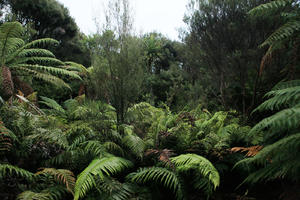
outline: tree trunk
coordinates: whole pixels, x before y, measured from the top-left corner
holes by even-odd
[[[1,72],[0,83],[0,96],[6,101],[10,99],[13,95],[14,91],[14,86],[12,78],[10,69],[8,67],[4,66],[0,68]]]

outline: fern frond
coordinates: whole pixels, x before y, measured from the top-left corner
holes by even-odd
[[[124,156],[125,154],[124,150],[117,144],[115,142],[107,141],[109,142],[105,142],[103,145],[104,147],[107,152],[119,155]]]
[[[22,193],[18,195],[16,199],[19,200],[52,200],[52,199],[49,193],[38,193],[31,191],[26,191],[22,192]]]
[[[261,181],[268,180],[272,180],[277,178],[281,178],[288,177],[293,180],[298,180],[300,176],[300,162],[299,158],[298,151],[300,147],[300,133],[298,133],[284,138],[272,144],[267,146],[260,151],[257,155],[251,158],[248,158],[238,162],[235,166],[248,166],[251,164],[256,164],[262,166],[263,168],[249,175],[245,181],[246,182],[255,183]]]
[[[22,35],[24,30],[23,29],[22,25],[18,22],[6,22],[0,26],[0,40],[5,40],[7,38],[20,38]]]
[[[268,3],[262,4],[249,11],[249,14],[252,15],[261,15],[270,10],[282,8],[288,5],[292,5],[290,4],[295,0],[275,0]]]
[[[70,171],[65,169],[46,168],[45,168],[40,171],[36,173],[37,175],[42,174],[48,174],[53,175],[54,178],[57,182],[62,184],[66,186],[67,190],[73,194],[74,194],[75,178],[73,172]]]
[[[61,105],[60,105],[54,100],[50,98],[42,96],[39,97],[43,100],[38,102],[42,104],[43,104],[49,107],[49,108],[53,109],[58,112],[64,115],[66,114],[65,110],[63,109]]]
[[[126,178],[132,182],[140,184],[153,183],[161,184],[165,187],[173,191],[176,196],[177,199],[184,199],[182,187],[179,178],[176,173],[173,172],[165,168],[157,167],[153,167],[149,168],[142,168],[135,172],[128,175]]]
[[[122,140],[123,145],[124,145],[136,156],[141,159],[143,158],[144,151],[146,146],[144,141],[139,137],[135,135],[126,135]]]
[[[74,199],[77,200],[81,197],[84,197],[87,191],[93,187],[94,187],[96,183],[95,180],[95,174],[99,178],[103,180],[104,179],[104,175],[108,175],[109,176],[116,173],[120,172],[125,169],[133,166],[132,162],[129,161],[123,158],[117,157],[103,157],[105,158],[97,159],[93,160],[89,165],[84,171],[80,173],[76,182]]]
[[[70,86],[61,79],[55,76],[49,74],[37,72],[38,71],[33,70],[23,67],[17,67],[19,68],[15,68],[16,72],[20,71],[21,72],[25,72],[31,75],[35,78],[42,80],[46,82],[52,83],[52,84],[57,86],[59,87],[63,87],[67,88],[71,90]]]
[[[133,191],[131,186],[125,183],[123,184],[116,180],[110,177],[105,177],[104,180],[97,180],[97,184],[96,188],[99,192],[102,198],[100,199],[111,200],[126,200],[130,199],[130,198],[134,192]]]
[[[60,43],[56,40],[51,38],[41,38],[43,39],[38,39],[28,43],[24,45],[20,48],[18,49],[6,58],[6,62],[11,63],[15,59],[18,57],[23,57],[24,54],[22,55],[23,52],[26,52],[26,50],[30,51],[30,49],[35,48],[39,46],[50,44],[48,45],[57,45]],[[53,57],[52,55],[49,57]]]
[[[5,177],[16,175],[20,177],[24,178],[28,180],[32,180],[34,176],[34,174],[24,169],[8,164],[0,164],[0,179],[3,179]]]
[[[82,64],[81,66],[81,64],[69,61],[67,62],[65,62],[66,69],[72,71],[76,71],[81,72],[85,74],[88,73],[87,67],[86,69]]]
[[[18,139],[16,135],[4,126],[3,122],[0,119],[0,151],[9,151],[11,148],[13,144],[12,143],[13,141],[17,141]]]
[[[37,56],[40,57],[49,57],[54,58],[55,56],[52,52],[46,49],[36,48],[33,48],[29,49],[24,49],[24,50],[20,52],[18,56],[21,57]]]
[[[286,89],[288,88],[300,86],[300,79],[295,80],[287,81],[280,82],[273,87],[272,90],[277,90]]]
[[[273,110],[277,109],[278,110],[283,107],[286,106],[292,107],[299,103],[300,97],[300,86],[296,86],[294,87],[285,88],[283,89],[273,90],[269,92],[264,96],[268,97],[272,97],[264,102],[253,111],[253,112],[267,110]]]
[[[300,21],[298,20],[293,20],[288,22],[282,26],[269,36],[260,46],[261,47],[263,47],[267,45],[271,45],[275,42],[282,40],[291,36],[295,33],[300,30]]]
[[[45,66],[49,67],[50,66],[63,66],[64,64],[63,62],[53,57],[49,57],[35,56],[31,56],[29,57],[25,57],[17,59],[13,64],[16,65],[26,63],[35,63],[35,65]]]
[[[81,80],[80,76],[75,73],[61,68],[55,67],[46,66],[40,65],[34,64],[36,65],[26,64],[17,64],[10,68],[12,69],[25,68],[33,70],[36,70],[42,72],[48,72],[52,74],[67,75],[67,76],[75,78]]]
[[[300,110],[300,104],[297,105],[291,108],[284,109],[269,117],[264,119],[254,126],[251,130],[249,134],[252,135],[261,131],[267,128],[269,132],[276,133],[287,130],[292,130],[296,128],[299,128]]]
[[[196,169],[198,171],[197,172],[201,173],[203,177],[207,177],[212,185],[213,185],[215,190],[219,185],[220,183],[220,177],[218,172],[211,162],[205,158],[201,156],[194,154],[182,154],[182,155],[175,157],[171,158],[171,160],[177,168],[178,170],[185,171],[192,169]]]

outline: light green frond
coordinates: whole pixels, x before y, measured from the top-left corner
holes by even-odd
[[[85,73],[89,73],[88,72],[87,68],[86,68],[82,65],[81,64],[69,61],[67,62],[65,62],[66,69],[72,71],[76,71]]]
[[[288,22],[282,26],[269,36],[260,46],[263,47],[267,45],[271,45],[275,42],[282,40],[291,36],[295,33],[300,30],[300,21],[298,20],[293,20]]]
[[[25,43],[22,39],[18,38],[7,38],[5,41],[1,41],[0,39],[0,46],[1,50],[5,45],[5,49],[1,52],[3,53],[2,56],[3,57],[6,59],[6,63],[7,62],[7,58],[13,53],[18,50],[21,46],[25,44]]]
[[[135,172],[128,175],[126,178],[132,182],[140,184],[153,183],[155,183],[160,184],[169,189],[173,191],[176,196],[177,200],[184,199],[182,187],[179,179],[177,175],[173,172],[165,168],[157,167],[152,167],[150,168],[142,168]]]
[[[8,164],[0,164],[0,179],[2,179],[6,177],[10,177],[16,175],[20,177],[24,178],[28,180],[32,180],[34,176],[34,174],[24,169]]]
[[[59,87],[63,87],[67,88],[71,90],[70,86],[61,79],[57,77],[50,74],[42,73],[36,71],[31,69],[29,69],[25,67],[16,67],[18,68],[13,68],[13,70],[16,70],[16,73],[27,73],[31,75],[35,78],[42,80],[46,82],[52,83],[52,84],[57,86]]]
[[[31,191],[26,191],[22,192],[22,193],[18,195],[16,199],[19,200],[52,200],[52,199],[50,195],[51,194],[45,193],[38,193]]]
[[[262,4],[249,11],[249,14],[254,15],[262,15],[266,13],[268,11],[275,9],[283,8],[284,7],[291,4],[295,0],[275,0],[268,3]]]
[[[129,161],[123,158],[117,157],[105,157],[100,159],[96,159],[91,162],[87,168],[86,168],[80,173],[76,182],[75,189],[75,193],[74,200],[78,200],[81,196],[81,198],[85,196],[86,192],[95,186],[95,176],[103,180],[104,179],[104,175],[108,175],[109,176],[120,172],[127,168],[129,168],[133,166],[132,162]]]
[[[22,35],[24,30],[22,26],[19,22],[5,22],[7,23],[3,23],[0,27],[0,40],[2,40],[8,38],[18,38]]]
[[[35,65],[51,67],[49,66],[61,66],[65,64],[61,61],[53,57],[45,57],[35,56],[31,56],[29,57],[25,57],[15,60],[17,61],[12,64],[15,65],[27,63],[35,63]]]
[[[128,135],[123,138],[122,139],[122,143],[136,156],[141,159],[143,158],[144,151],[146,146],[145,142],[139,137],[135,135]]]
[[[51,38],[41,38],[43,39],[38,39],[30,42],[25,45],[24,45],[22,49],[27,49],[41,46],[48,45],[57,45],[60,43],[56,40]]]
[[[38,39],[28,43],[24,45],[18,49],[7,58],[7,62],[9,63],[13,62],[14,59],[18,57],[24,57],[23,51],[24,52],[26,52],[26,50],[31,51],[29,50],[34,49],[40,46],[47,45],[47,44],[52,45],[57,45],[60,43],[57,40],[49,38],[41,38],[43,39]],[[48,56],[48,52],[47,54],[42,54],[47,57]],[[54,56],[50,54],[49,58]],[[37,49],[41,49],[43,48],[39,48]],[[44,51],[43,53],[45,53]],[[28,54],[27,56],[29,56]]]
[[[37,174],[48,174],[53,175],[54,178],[57,182],[62,184],[66,186],[67,190],[73,194],[74,194],[75,179],[74,175],[71,171],[64,169],[45,168],[44,168],[45,169],[41,169],[43,170],[36,173]]]
[[[43,57],[49,57],[54,58],[55,56],[52,52],[46,49],[34,48],[30,49],[24,49],[23,51],[19,52],[21,53],[17,56],[22,57],[36,56]]]
[[[207,177],[212,185],[213,185],[215,190],[219,185],[220,183],[220,177],[218,172],[211,162],[205,158],[201,156],[194,154],[182,154],[182,155],[175,157],[174,157],[170,159],[172,163],[176,166],[178,170],[187,171],[185,170],[195,169],[200,173],[201,173],[203,177]]]
[[[21,68],[21,69],[25,68],[37,71],[38,72],[47,72],[52,74],[67,75],[67,76],[75,78],[81,80],[80,76],[77,74],[73,72],[66,70],[62,68],[53,67],[40,65],[34,64],[35,65],[27,64],[17,64],[10,68],[12,69],[16,69]]]

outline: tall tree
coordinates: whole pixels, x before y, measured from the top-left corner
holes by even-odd
[[[245,114],[249,112],[256,99],[256,95],[260,81],[259,70],[260,58],[263,54],[263,49],[258,49],[258,45],[266,38],[276,24],[275,20],[267,17],[262,19],[256,19],[250,18],[247,12],[252,8],[266,1],[246,0],[224,0],[220,1],[216,0],[190,0],[189,9],[187,14],[185,20],[189,28],[189,33],[185,39],[189,48],[192,52],[193,59],[188,58],[187,65],[194,65],[195,70],[191,70],[192,72],[197,71],[201,73],[200,80],[203,79],[203,84],[207,84],[211,85],[210,93],[226,108],[232,107],[241,111]],[[273,68],[276,72],[280,71]]]
[[[143,79],[143,65],[141,43],[141,41],[131,33],[132,27],[130,12],[129,1],[127,0],[112,0],[109,4],[109,12],[106,17],[107,22],[102,33],[98,38],[93,61],[94,71],[93,82],[94,80],[96,98],[104,98],[116,108],[118,124],[125,122],[124,121],[125,114],[129,105],[137,100],[140,92]]]

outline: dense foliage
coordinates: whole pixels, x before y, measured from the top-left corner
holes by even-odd
[[[266,199],[298,200],[300,196],[299,188],[300,184],[300,128],[299,29],[299,0],[258,1],[254,0],[190,0],[184,21],[188,28],[181,35],[183,41],[173,41],[156,31],[137,36],[133,31],[129,0],[109,0],[106,22],[96,35],[85,36],[80,34],[76,25],[65,7],[55,0],[19,1],[5,0],[0,2],[2,21],[0,30],[0,199],[9,200],[17,199],[21,200],[100,199],[106,200],[197,199],[230,199],[243,200]],[[41,84],[45,82],[55,86]]]

